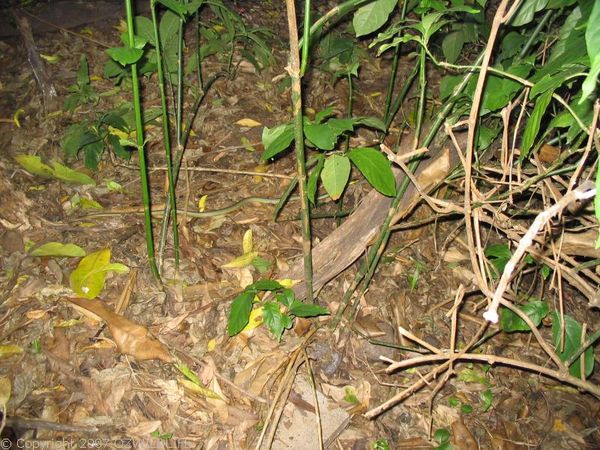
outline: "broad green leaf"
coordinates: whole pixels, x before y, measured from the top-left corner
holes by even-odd
[[[176,37],[178,33],[179,26],[180,20],[179,16],[175,13],[171,11],[166,11],[161,19],[159,26],[159,33],[165,52],[168,52],[167,46],[172,42],[176,42]],[[175,53],[176,58],[176,52],[171,52],[171,54]]]
[[[369,34],[381,28],[387,21],[391,12],[393,11],[397,4],[397,0],[377,0],[360,8],[355,12],[353,20],[353,27],[357,37]]]
[[[489,410],[492,405],[493,399],[493,393],[491,389],[487,389],[481,393],[480,396],[482,403],[482,408],[483,412],[485,412]]]
[[[297,317],[313,317],[322,315],[326,315],[330,314],[327,308],[322,307],[318,305],[312,304],[303,303],[298,300],[294,301],[289,309],[290,313]]]
[[[54,175],[55,177],[64,181],[76,184],[89,185],[96,185],[95,181],[90,177],[84,173],[73,170],[56,161],[52,161],[51,163],[53,167]]]
[[[549,0],[524,0],[514,16],[513,16],[509,24],[515,27],[519,27],[525,25],[529,23],[533,20],[535,13],[543,9],[547,4]]]
[[[152,21],[148,18],[144,16],[134,16],[134,26],[135,34],[139,36],[154,46],[156,46],[154,38],[154,31]]]
[[[489,385],[490,383],[485,374],[479,367],[472,368],[468,367],[465,367],[458,372],[457,377],[458,380],[463,382],[470,383],[475,383],[485,385]]]
[[[289,147],[294,139],[294,130],[292,124],[283,124],[271,129],[266,127],[263,129],[262,138],[262,142],[264,147],[264,151],[260,158],[263,160],[267,160],[272,158]]]
[[[275,302],[266,302],[263,307],[263,321],[272,334],[280,341],[284,330],[292,327],[292,320],[288,315],[281,312],[279,304]]]
[[[346,131],[352,131],[354,124],[354,119],[339,119],[333,118],[322,124],[309,123],[304,126],[304,133],[307,139],[319,149],[324,150],[332,150],[335,146],[341,134]]]
[[[15,159],[25,170],[34,175],[40,176],[44,178],[51,178],[54,176],[54,172],[52,168],[42,162],[40,157],[35,155],[16,155]]]
[[[320,111],[315,114],[314,123],[316,124],[320,124],[325,119],[329,117],[333,114],[333,107],[328,107]]]
[[[116,48],[111,48],[106,51],[109,56],[123,66],[133,64],[140,60],[143,55],[143,49],[138,48],[126,47],[114,47]]]
[[[512,255],[509,248],[507,244],[492,244],[486,248],[484,253],[490,260],[497,272],[496,275],[499,276],[503,271],[506,264]]]
[[[391,169],[391,163],[382,153],[372,148],[357,148],[351,150],[347,153],[348,157],[362,173],[370,184],[379,192],[387,196],[394,196],[396,192],[396,187],[395,178]]]
[[[581,66],[575,65],[559,72],[552,74],[548,74],[535,83],[530,92],[530,99],[534,99],[542,93],[555,90],[559,87],[567,80],[571,79],[572,76],[582,71]]]
[[[104,289],[105,276],[107,271],[125,272],[129,270],[127,267],[121,264],[110,264],[111,253],[110,249],[104,249],[85,256],[79,263],[77,267],[70,275],[70,285],[72,290],[79,295],[86,298],[94,298]]]
[[[256,256],[252,261],[251,265],[261,274],[262,274],[266,273],[271,266],[272,265],[271,261],[260,256]]]
[[[198,385],[202,385],[202,383],[196,373],[191,370],[186,364],[182,363],[177,363],[175,366],[185,377],[193,383]]]
[[[315,205],[316,194],[317,190],[317,184],[322,170],[324,166],[325,161],[325,157],[322,153],[318,155],[317,163],[310,173],[307,184],[307,196],[310,202]]]
[[[500,307],[500,326],[505,332],[510,333],[518,331],[531,331],[529,326],[517,314],[505,307]],[[530,300],[519,307],[532,321],[535,326],[539,326],[543,318],[548,314],[549,310],[548,304],[545,302],[537,300]]]
[[[187,10],[184,4],[179,2],[175,0],[158,0],[158,2],[162,4],[174,13],[182,17],[186,14]]]
[[[553,91],[547,91],[538,97],[530,118],[528,119],[526,127],[523,134],[522,149],[519,159],[520,163],[527,157],[534,143],[539,131],[542,119],[552,98]]]
[[[230,337],[238,334],[248,324],[255,293],[246,290],[235,298],[232,304],[228,320],[228,334]]]
[[[262,279],[264,280],[259,280],[254,283],[250,285],[245,289],[250,290],[255,292],[260,291],[273,291],[284,288],[278,281],[267,279]]]
[[[458,30],[449,33],[444,36],[442,43],[442,50],[444,55],[448,62],[452,64],[455,63],[459,56],[462,51],[465,41],[462,31]]]
[[[386,132],[386,127],[384,121],[376,117],[359,117],[354,119],[354,125],[362,125],[382,131]]]
[[[581,103],[592,94],[596,86],[597,79],[600,72],[600,1],[596,0],[594,3],[591,14],[588,20],[587,29],[585,33],[585,37],[587,50],[590,61],[590,71],[583,83],[582,88],[582,95],[579,103]]]
[[[572,357],[581,347],[582,337],[582,325],[570,316],[564,315],[565,338],[564,343],[564,351],[563,349],[560,325],[560,316],[555,310],[552,314],[552,339],[555,347],[556,353],[562,361],[566,361]],[[594,367],[594,348],[591,346],[583,353],[585,366],[585,372],[586,378],[590,376]],[[569,372],[573,377],[581,378],[581,356],[569,367]]]
[[[324,164],[324,167],[321,173],[321,178],[324,188],[332,199],[335,200],[339,199],[347,184],[350,176],[351,166],[349,159],[345,156],[336,154],[327,158]]]
[[[485,89],[483,97],[480,115],[482,116],[490,112],[497,111],[505,106],[512,100],[514,96],[522,87],[520,83],[509,79],[494,75],[490,75],[486,81]],[[524,78],[528,75],[532,67],[528,60],[510,68],[506,71],[514,75]],[[469,85],[468,91],[473,92],[476,82],[476,77]]]
[[[36,248],[30,252],[30,256],[46,256],[69,257],[82,257],[86,255],[86,252],[80,247],[74,244],[69,243],[65,244],[58,242],[48,242]]]

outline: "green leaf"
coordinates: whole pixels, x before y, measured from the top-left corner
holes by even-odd
[[[70,275],[70,285],[72,290],[79,295],[86,298],[94,298],[104,289],[105,276],[107,271],[111,271],[124,272],[130,270],[122,264],[110,264],[111,253],[110,249],[104,249],[85,256],[79,263],[77,267]]]
[[[322,307],[318,305],[305,303],[301,302],[297,300],[294,300],[289,308],[289,312],[295,316],[300,317],[313,317],[322,315],[326,315],[330,314],[327,308]]]
[[[323,154],[319,154],[317,157],[317,163],[310,173],[307,184],[307,196],[310,202],[315,205],[316,194],[317,190],[317,184],[322,170],[325,162],[325,158]]]
[[[252,308],[252,304],[255,293],[251,291],[246,290],[235,298],[232,304],[228,320],[228,325],[227,330],[230,337],[237,335],[248,324],[250,315]]]
[[[466,367],[458,372],[458,380],[468,383],[475,383],[485,385],[489,385],[489,382],[485,375],[485,373],[479,368]]]
[[[566,361],[572,357],[581,347],[582,337],[582,325],[570,316],[564,315],[565,338],[564,343],[564,350],[560,351],[563,347],[560,326],[560,316],[555,310],[552,314],[552,339],[555,346],[556,353],[562,361]],[[594,348],[591,346],[583,353],[585,366],[585,372],[586,378],[590,376],[594,367]],[[581,356],[573,364],[569,369],[569,373],[574,377],[581,378]]]
[[[481,393],[480,396],[481,399],[483,404],[482,406],[483,412],[486,412],[491,408],[493,400],[493,394],[491,390],[492,389],[487,389]]]
[[[150,19],[144,16],[134,16],[134,26],[135,34],[137,35],[154,46],[156,46],[156,43],[154,39],[154,30],[152,22]]]
[[[591,63],[590,66],[590,71],[583,83],[582,88],[582,95],[579,103],[581,103],[591,95],[595,88],[598,76],[600,73],[600,1],[595,1],[591,14],[588,20],[587,27],[585,34],[586,44],[588,55]]]
[[[81,55],[80,60],[80,65],[77,74],[77,84],[81,87],[90,83],[89,72],[89,66],[85,55]]]
[[[260,256],[257,256],[252,260],[251,265],[261,274],[263,274],[267,272],[271,265],[270,261]]]
[[[439,443],[441,444],[446,442],[449,441],[451,435],[448,429],[445,428],[441,428],[436,430],[433,435],[433,439]]]
[[[546,112],[548,106],[552,98],[553,91],[547,91],[538,97],[530,118],[529,119],[523,134],[522,149],[519,159],[520,163],[527,157],[534,143],[540,128],[541,121]]]
[[[256,292],[261,291],[273,291],[278,290],[284,287],[278,282],[274,280],[266,279],[262,279],[264,280],[259,280],[252,284],[247,286],[246,290],[251,290]]]
[[[186,364],[182,363],[177,363],[175,366],[188,380],[195,384],[199,386],[203,386],[203,384],[195,372],[192,371]]]
[[[111,48],[106,51],[109,56],[123,66],[133,64],[140,60],[143,55],[143,49],[128,47],[114,47],[116,48]]]
[[[262,314],[264,323],[273,335],[280,341],[284,330],[291,328],[293,323],[291,318],[288,315],[281,312],[279,304],[275,302],[266,302],[263,306],[263,312]]]
[[[292,124],[283,124],[271,129],[266,127],[263,129],[262,138],[262,142],[264,147],[264,151],[260,158],[264,161],[272,158],[289,147],[294,139],[294,130]]]
[[[508,333],[519,331],[531,331],[529,326],[517,314],[505,307],[500,307],[500,326],[502,330]],[[539,300],[530,300],[524,304],[519,306],[522,311],[528,316],[536,327],[538,327],[543,319],[549,313],[549,307],[547,303]]]
[[[86,252],[80,247],[74,244],[69,243],[65,244],[58,242],[48,242],[36,248],[30,252],[30,256],[47,256],[70,257],[82,257],[86,255]]]
[[[324,123],[319,124],[313,123],[309,123],[304,126],[304,134],[316,147],[322,150],[331,150],[335,147],[340,135],[346,131],[353,131],[354,121],[353,119],[341,119],[333,118]]]
[[[369,34],[381,28],[386,22],[397,4],[397,0],[377,0],[358,9],[355,13],[353,19],[353,27],[357,37]]]
[[[442,44],[442,50],[444,55],[448,62],[452,64],[455,63],[459,56],[462,51],[465,41],[462,31],[456,31],[448,33],[444,37]]]
[[[73,170],[56,161],[51,162],[53,168],[54,176],[59,179],[70,183],[86,185],[96,185],[95,181],[90,177],[84,173]]]
[[[334,154],[326,159],[321,175],[322,182],[325,189],[329,195],[333,200],[339,199],[347,184],[349,179],[351,169],[351,165],[349,160],[346,156]]]
[[[158,2],[162,4],[174,13],[182,17],[187,13],[187,10],[184,4],[179,2],[175,0],[158,0]]]
[[[463,414],[469,414],[473,412],[473,408],[471,405],[467,404],[463,404],[460,409]]]
[[[533,20],[535,13],[543,9],[547,4],[549,0],[524,0],[516,13],[512,18],[510,22],[510,26],[519,27],[528,24]]]
[[[348,157],[361,172],[372,186],[379,192],[387,196],[394,196],[396,193],[396,185],[395,178],[392,171],[390,161],[380,152],[373,148],[356,148],[351,150],[347,154]]]
[[[52,168],[42,162],[40,157],[35,155],[16,155],[15,159],[26,171],[34,175],[40,176],[44,178],[51,178],[54,176],[54,172]]]
[[[367,127],[376,129],[385,132],[386,130],[386,126],[384,121],[376,117],[360,117],[353,119],[355,125],[363,125]]]
[[[159,25],[159,33],[165,52],[168,51],[167,47],[170,42],[176,42],[176,38],[178,33],[179,28],[180,20],[179,16],[175,13],[169,10],[164,13]],[[177,52],[168,52],[172,54]]]

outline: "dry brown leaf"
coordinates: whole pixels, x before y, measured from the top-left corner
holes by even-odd
[[[118,350],[122,353],[127,354],[141,361],[155,359],[170,363],[174,361],[173,357],[162,343],[156,339],[149,333],[148,329],[106,308],[103,303],[97,300],[92,300],[76,298],[65,299],[73,304],[85,309],[96,315],[105,321],[112,335]]]
[[[452,430],[452,444],[454,449],[461,450],[480,450],[477,442],[471,433],[461,420],[454,421],[451,426]]]

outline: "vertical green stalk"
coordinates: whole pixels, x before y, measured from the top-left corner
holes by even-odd
[[[308,59],[310,47],[310,36],[311,16],[310,12],[311,4],[311,0],[305,0],[304,5],[303,37],[302,54],[302,61],[300,71],[300,77],[304,76],[308,62]]]
[[[176,205],[175,186],[175,175],[173,169],[169,117],[165,90],[164,69],[159,31],[158,21],[156,13],[156,0],[151,0],[151,11],[156,47],[156,58],[159,89],[161,101],[163,142],[164,142],[168,182],[169,186],[168,191],[169,201],[171,205]],[[178,268],[180,259],[178,229],[177,208],[173,207],[170,212],[173,230],[173,239],[174,249],[175,267]],[[166,232],[168,220],[168,216],[164,216],[162,229]],[[160,245],[161,251],[164,246]]]
[[[144,220],[148,259],[151,270],[156,279],[160,281],[160,275],[156,263],[152,227],[150,196],[144,145],[144,130],[141,109],[141,105],[137,65],[137,63],[131,64],[132,88],[137,139],[137,144],[140,172],[140,177],[142,196],[144,211]],[[128,33],[128,42],[130,47],[134,48],[134,30],[133,17],[132,0],[125,0],[125,6],[127,19]]]
[[[410,182],[409,178],[405,176],[397,190],[396,196],[392,202],[388,215],[380,228],[379,234],[375,242],[368,252],[366,260],[361,266],[349,288],[345,292],[335,316],[329,324],[330,329],[335,329],[339,323],[352,295],[362,280],[366,278],[363,288],[366,289],[383,251],[390,235],[390,225],[402,198]],[[471,71],[466,74],[461,82],[457,85],[452,94],[441,109],[423,141],[422,145],[426,147],[430,145],[437,133],[443,123],[452,110],[455,104],[475,72]],[[407,166],[412,172],[415,171],[420,161],[418,159]],[[479,65],[483,59],[484,53],[481,53],[474,65]]]
[[[299,189],[301,204],[304,273],[307,292],[306,301],[313,304],[312,252],[310,218],[310,210],[306,190],[306,183],[307,179],[306,172],[304,144],[301,77],[300,72],[300,58],[295,7],[294,0],[286,0],[287,13],[290,44],[290,60],[289,73],[291,78],[292,98],[292,109],[294,117],[294,128],[295,148]],[[306,10],[310,10],[310,0],[306,0],[305,5]],[[311,28],[306,26],[305,33]]]

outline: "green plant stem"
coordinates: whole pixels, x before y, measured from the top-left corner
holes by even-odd
[[[205,82],[204,89],[197,98],[192,108],[190,117],[183,132],[181,139],[181,145],[178,149],[174,159],[174,162],[172,171],[174,180],[173,181],[174,190],[176,188],[184,153],[192,126],[200,106],[208,91],[214,82],[220,77],[224,75],[222,72],[214,75]],[[164,207],[160,238],[159,250],[162,256],[166,243],[166,239],[168,226],[168,221],[165,219],[170,215],[172,205],[170,197],[168,197]]]
[[[339,323],[346,308],[356,288],[369,271],[374,273],[373,263],[378,260],[377,256],[380,251],[380,248],[386,244],[390,234],[390,227],[394,216],[402,198],[408,187],[410,181],[408,177],[404,177],[397,191],[396,196],[392,202],[388,215],[381,226],[377,239],[367,253],[366,261],[361,266],[350,286],[345,292],[335,316],[331,321],[329,325],[330,329],[335,329]],[[429,146],[433,141],[439,129],[449,114],[471,78],[475,72],[468,72],[460,83],[455,88],[452,94],[441,109],[423,141],[423,146]],[[419,160],[412,162],[408,167],[413,173],[418,166]],[[479,64],[484,56],[482,52],[475,64]]]
[[[366,291],[370,283],[391,235],[391,221],[396,212],[397,207],[404,193],[402,196],[397,196],[394,200],[395,204],[392,207],[380,232],[380,239],[375,247],[375,252],[370,256],[368,264],[368,269],[361,283],[356,300],[354,303],[349,317],[353,317],[360,302],[358,301]],[[413,150],[417,149],[421,132],[425,110],[426,89],[427,85],[426,72],[426,53],[422,46],[419,58],[419,97],[416,128],[414,136]],[[411,172],[415,171],[418,165],[418,160],[409,165]],[[406,177],[403,184],[404,192],[408,186],[408,177]]]
[[[552,9],[548,9],[538,24],[529,37],[527,41],[519,54],[518,58],[521,59],[525,57],[528,53],[535,40],[539,34],[550,18],[556,10]]]
[[[302,110],[302,97],[300,69],[300,60],[296,18],[294,0],[286,0],[290,46],[290,60],[289,73],[291,78],[292,98],[292,108],[294,119],[294,126],[295,148],[299,191],[301,203],[302,218],[303,256],[305,281],[307,290],[307,295],[306,299],[308,303],[313,303],[312,253],[310,219],[310,207],[306,190],[306,167],[304,147],[303,119]]]
[[[196,67],[197,79],[198,87],[200,91],[203,89],[203,80],[202,71],[201,56],[200,49],[201,51],[199,35],[200,22],[199,18],[200,12],[199,8],[194,15],[194,20],[195,26],[194,30],[196,51]]]
[[[398,70],[399,62],[400,48],[401,50],[400,44],[394,48],[394,56],[392,62],[392,67],[387,89],[386,96],[384,114],[383,119],[386,124],[388,123],[388,120],[395,83],[396,78]]]
[[[161,103],[163,139],[165,151],[165,156],[167,168],[168,188],[168,196],[170,204],[175,206],[171,211],[171,217],[173,238],[175,267],[178,268],[180,256],[179,247],[178,224],[175,189],[175,176],[173,170],[170,128],[167,101],[165,90],[164,67],[162,57],[161,43],[159,33],[158,19],[156,13],[156,1],[151,1],[151,13],[154,31],[156,46],[156,56],[158,81]],[[159,259],[161,260],[163,246],[161,244],[159,252]],[[167,222],[168,215],[163,218],[163,222]]]
[[[137,146],[139,162],[142,199],[144,210],[144,221],[148,259],[151,270],[156,279],[160,281],[160,276],[156,262],[153,237],[152,227],[151,204],[144,144],[144,129],[141,110],[141,104],[137,65],[136,63],[131,65],[132,87],[137,139]],[[128,33],[128,40],[130,48],[134,46],[134,30],[132,0],[125,0],[125,6],[127,19]]]
[[[314,23],[310,29],[310,36],[313,41],[317,40],[325,25],[333,25],[350,13],[359,7],[365,4],[374,1],[372,0],[348,0],[348,1],[333,8]],[[299,45],[303,47],[303,39],[301,39]]]
[[[310,47],[310,37],[311,29],[310,31],[311,17],[311,0],[305,0],[304,5],[304,11],[303,34],[304,45],[302,45],[302,59],[300,71],[300,77],[303,77],[305,73],[307,67]]]

